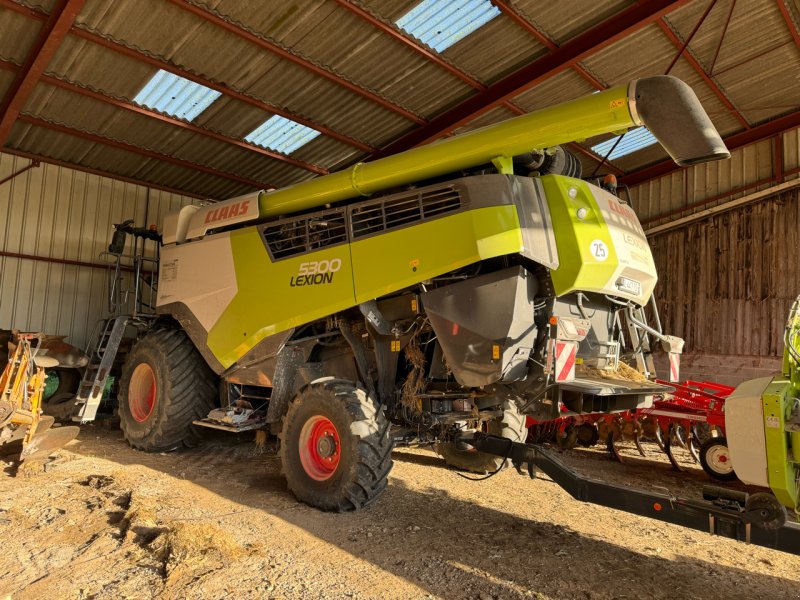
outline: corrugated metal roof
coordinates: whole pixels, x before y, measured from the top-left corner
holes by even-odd
[[[565,70],[546,81],[515,97],[513,101],[516,105],[530,112],[551,106],[589,94],[595,91],[593,87],[573,70]]]
[[[541,31],[545,33],[554,41],[560,45],[583,32],[611,17],[633,3],[633,0],[592,0],[591,5],[587,6],[586,0],[560,0],[556,2],[542,2],[538,0],[515,0],[512,4],[515,8]]]
[[[14,73],[6,71],[0,71],[0,98],[4,97],[14,80]]]
[[[475,75],[482,81],[490,84],[533,60],[546,52],[546,48],[504,14],[502,14],[444,52],[444,56],[459,67]]]
[[[712,64],[714,64],[714,74],[736,65],[746,58],[760,55],[777,44],[791,40],[791,35],[774,0],[749,0],[736,3],[724,39],[722,35],[724,26],[730,12],[731,1],[718,2],[709,14],[691,41],[689,47],[698,60],[710,71]],[[688,36],[707,7],[707,3],[692,2],[669,14],[665,19],[680,35],[683,40]],[[719,54],[715,64],[714,56],[719,45]]]
[[[294,0],[290,3],[265,3],[259,0],[191,0],[201,9],[281,47],[383,100],[377,101],[267,51],[171,3],[154,0],[131,2],[88,0],[77,21],[78,26],[185,69],[374,147],[384,146],[418,126],[399,111],[409,111],[422,119],[431,119],[473,95],[476,89],[332,0]],[[242,176],[286,185],[312,177],[309,171],[221,141],[40,83],[24,109],[28,113]],[[799,108],[800,102],[800,54],[774,1],[751,0],[737,5],[714,65],[714,81],[741,113],[753,124]],[[205,185],[213,196],[240,194],[244,184],[39,128],[17,124],[8,143],[30,151],[104,166],[119,174],[164,178],[163,185],[184,185],[195,194]],[[504,12],[443,51],[442,57],[474,79],[488,85],[549,51]],[[46,71],[115,97],[131,101],[159,69],[70,34]],[[678,51],[657,25],[651,25],[582,60],[582,64],[602,82],[613,86],[637,77],[662,73]],[[632,0],[598,0],[588,11],[583,0],[544,4],[536,0],[515,0],[510,7],[559,45],[628,7]],[[239,141],[275,114],[223,95],[196,116],[194,123]],[[572,70],[566,70],[512,99],[517,106],[528,111],[563,102],[592,91],[592,86]],[[36,40],[42,22],[0,8],[0,57],[21,65]],[[363,150],[323,134],[293,152],[296,158],[330,169],[345,166],[366,156]],[[743,126],[684,58],[672,70],[692,86],[722,134],[738,132]],[[730,4],[719,2],[688,47],[699,62],[710,70]],[[353,0],[385,24],[391,25],[419,4],[419,0]],[[708,5],[706,0],[693,0],[665,17],[667,24],[684,40]],[[629,171],[660,159],[664,151],[654,146],[615,160],[616,165]],[[499,106],[463,128],[468,129],[513,116],[510,110]],[[14,74],[0,70],[0,93],[6,90]],[[52,9],[53,0],[38,0],[34,5]]]
[[[736,99],[738,105],[750,122],[756,124],[797,109],[800,104],[800,58],[794,46],[783,46],[771,52],[758,56],[740,68],[732,69],[716,76],[732,98]]]
[[[17,13],[0,9],[0,31],[2,35],[0,39],[0,57],[18,64],[23,64],[27,58],[29,50],[36,42],[41,26],[37,22]]]

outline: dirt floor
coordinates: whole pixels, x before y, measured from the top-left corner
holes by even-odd
[[[12,478],[10,467],[0,474],[0,598],[402,598],[537,599],[742,598],[800,598],[800,557],[746,545],[573,500],[547,477],[531,480],[510,469],[483,483],[468,481],[446,467],[428,450],[398,450],[387,490],[373,506],[356,514],[326,514],[298,503],[285,487],[276,456],[256,451],[251,438],[209,431],[203,447],[171,454],[146,454],[129,449],[119,433],[90,425],[42,472]],[[696,468],[685,474],[674,473],[652,444],[645,460],[628,450],[628,465],[613,464],[601,450],[575,450],[564,455],[573,466],[596,476],[649,488],[667,487],[677,494],[694,495],[710,480]]]

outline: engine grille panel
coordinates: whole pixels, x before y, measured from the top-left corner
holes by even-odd
[[[344,208],[332,211],[283,220],[273,224],[266,225],[262,231],[265,242],[274,260],[280,259],[318,250],[348,242]]]
[[[414,192],[400,196],[396,195],[362,203],[352,208],[350,214],[353,235],[355,239],[406,226],[458,211],[462,206],[462,199],[459,191],[451,187],[421,192]]]

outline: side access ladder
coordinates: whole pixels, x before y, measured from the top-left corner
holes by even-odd
[[[88,353],[91,360],[87,366],[76,397],[75,408],[75,413],[71,420],[83,423],[91,421],[95,418],[99,406],[102,400],[104,390],[127,326],[131,318],[128,314],[113,318],[101,320],[98,324],[97,335]]]

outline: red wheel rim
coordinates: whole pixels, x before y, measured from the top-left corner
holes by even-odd
[[[317,481],[324,481],[330,478],[338,468],[341,448],[339,434],[333,423],[327,418],[316,414],[304,424],[300,434],[299,445],[299,452],[301,463],[307,475]]]
[[[131,414],[136,421],[143,422],[147,420],[153,411],[156,401],[157,388],[155,375],[151,367],[146,363],[140,363],[134,370],[128,388],[128,401]]]

